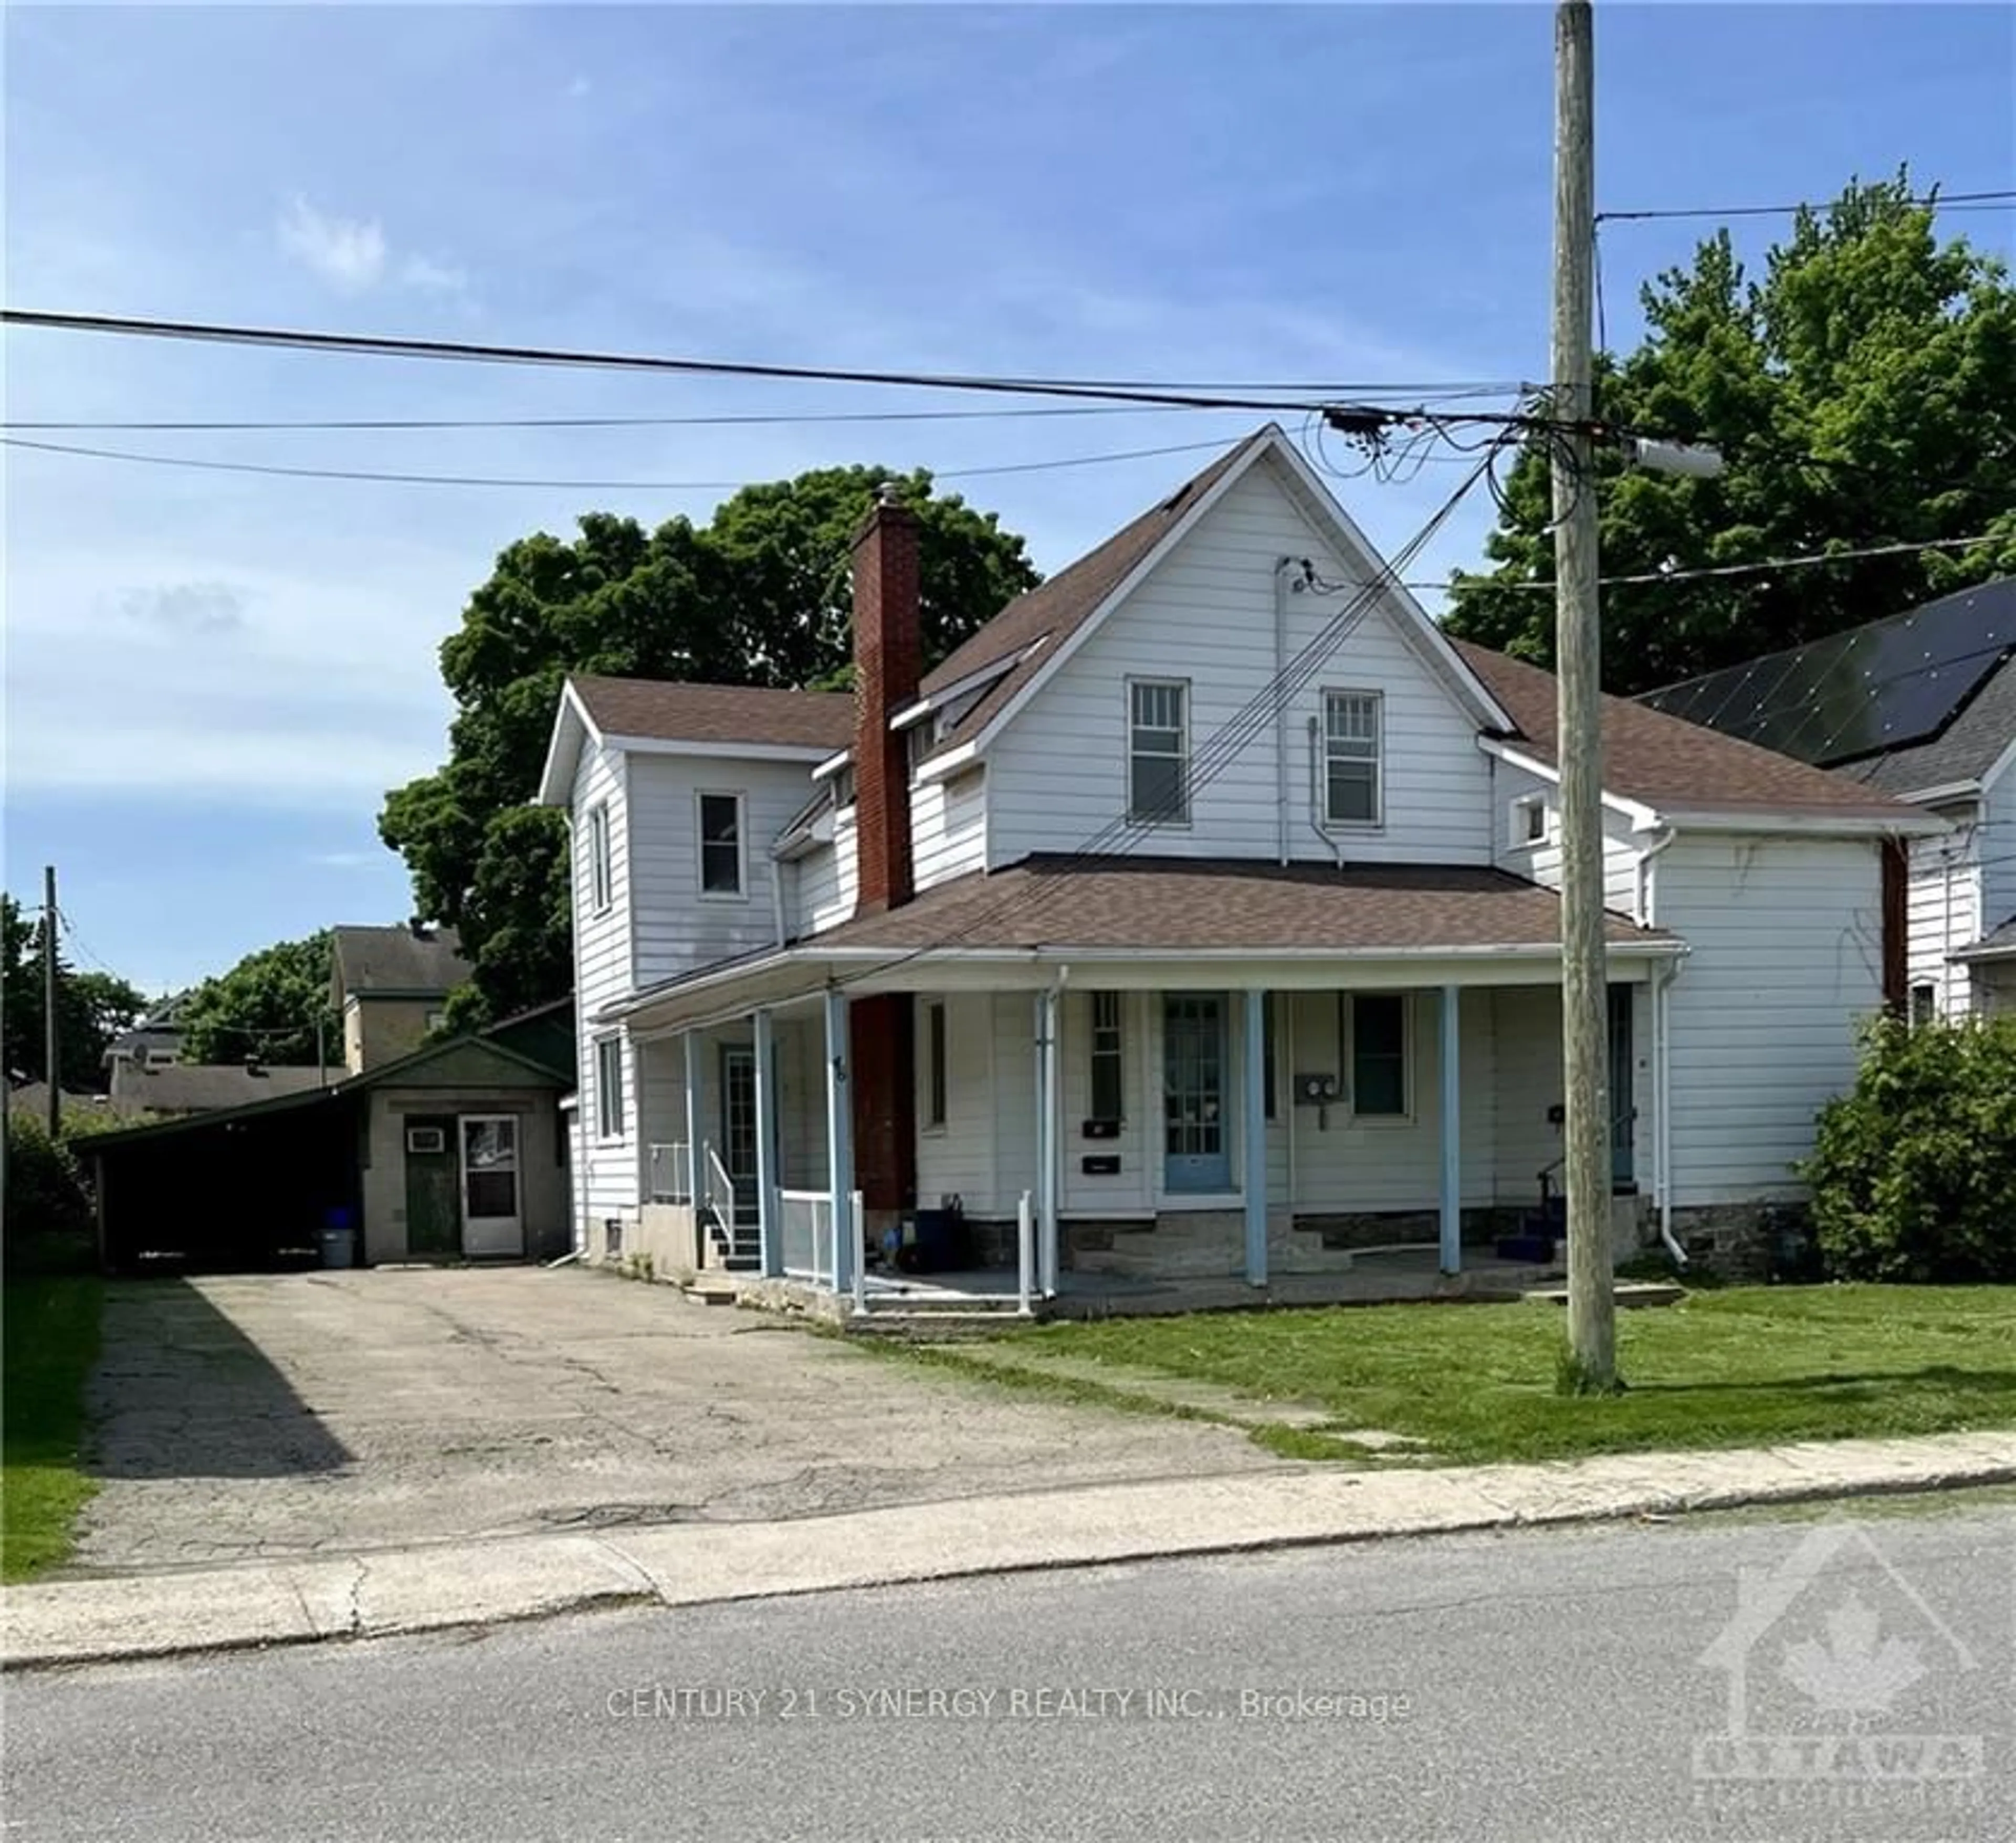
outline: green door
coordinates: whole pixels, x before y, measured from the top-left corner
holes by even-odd
[[[462,1253],[456,1119],[452,1116],[408,1116],[404,1123],[407,1239],[409,1258],[455,1257]]]

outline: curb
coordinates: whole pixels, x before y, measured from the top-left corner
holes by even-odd
[[[1320,1470],[1104,1486],[896,1507],[780,1522],[658,1524],[606,1535],[539,1535],[293,1562],[56,1582],[9,1591],[0,1669],[27,1670],[426,1633],[629,1607],[673,1607],[1184,1557],[1232,1554],[1778,1505],[2016,1484],[2016,1436],[1994,1433],[1913,1442],[1841,1442],[1748,1452],[1643,1454],[1551,1465],[1348,1473]]]

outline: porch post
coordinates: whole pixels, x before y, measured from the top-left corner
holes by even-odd
[[[783,1272],[778,1178],[779,1169],[775,1069],[774,1014],[767,1008],[756,1010],[753,1019],[755,1067],[756,1154],[761,1273],[766,1277],[776,1277]]]
[[[689,1204],[697,1226],[703,1198],[704,1157],[700,1134],[701,1040],[698,1031],[689,1030],[680,1035],[687,1162],[686,1186]],[[704,1239],[696,1244],[704,1248]]]
[[[1053,1297],[1057,1290],[1058,1265],[1057,1096],[1057,1035],[1059,1006],[1054,987],[1037,993],[1035,1001],[1034,1035],[1036,1080],[1035,1138],[1036,1168],[1035,1200],[1039,1233],[1038,1283],[1044,1298]]]
[[[1439,1266],[1443,1273],[1454,1275],[1460,1271],[1461,1161],[1460,1038],[1460,988],[1445,984],[1440,993],[1440,1053],[1442,1133],[1439,1239]]]
[[[1263,1287],[1268,1281],[1268,1247],[1267,1149],[1265,1108],[1265,992],[1247,991],[1244,996],[1244,1049],[1243,1061],[1243,1140],[1245,1276],[1249,1284]]]
[[[851,1136],[852,1118],[848,1062],[849,1038],[848,1002],[843,991],[829,987],[824,995],[829,1205],[833,1242],[832,1289],[837,1294],[850,1290],[855,1256],[855,1238],[858,1232],[851,1216],[855,1185]]]

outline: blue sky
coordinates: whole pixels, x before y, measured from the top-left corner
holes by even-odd
[[[5,298],[14,306],[863,366],[1344,382],[1520,378],[1545,371],[1550,192],[1551,20],[1545,5],[1294,8],[8,8],[5,17]],[[250,948],[329,923],[403,918],[405,877],[374,833],[383,790],[438,762],[447,711],[434,655],[503,545],[592,509],[704,517],[722,492],[472,489],[259,479],[5,451],[8,888],[31,897],[53,860],[80,953],[160,989],[221,970]],[[1897,167],[1956,190],[2007,185],[2016,166],[2016,29],[2006,8],[1599,6],[1599,203],[1609,208],[1783,202]],[[689,414],[898,408],[881,394],[274,354],[9,331],[4,349],[9,419]],[[406,470],[725,483],[859,459],[953,470],[1236,437],[1252,417],[1125,416],[856,427],[67,437],[178,455]],[[956,483],[1026,534],[1045,567],[1062,564],[1198,464],[1168,457]],[[1630,335],[1636,283],[1687,254],[1703,225],[1616,226],[1604,239],[1612,341]],[[1440,468],[1409,487],[1349,484],[1345,502],[1378,542],[1402,544],[1448,483]],[[1451,527],[1424,573],[1474,560],[1489,513],[1481,501]],[[2006,253],[2011,218],[1977,214],[1949,222]]]

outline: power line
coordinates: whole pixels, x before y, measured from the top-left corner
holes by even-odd
[[[0,419],[0,431],[27,433],[104,432],[113,433],[419,432],[499,430],[583,430],[695,427],[903,424],[923,423],[1216,413],[1160,405],[1101,404],[947,410],[647,416],[230,419]],[[1454,387],[1353,385],[1342,387],[1359,397],[1389,394],[1440,403],[1517,394],[1519,387],[1510,384]]]
[[[0,435],[0,445],[39,452],[201,471],[351,482],[496,488],[583,491],[736,491],[749,483],[734,480],[693,481],[554,478],[385,471],[222,460],[45,441]],[[1003,476],[1223,450],[1224,441],[1218,440],[933,472],[934,481]]]
[[[1416,387],[1378,383],[1363,393],[1334,385],[1175,385],[1157,380],[1098,380],[876,370],[317,332],[292,329],[0,308],[0,324],[48,329],[358,355],[527,366],[553,367],[1069,398],[1190,409],[1237,409],[1264,411],[1316,407],[1309,399],[1478,387],[1476,380]]]
[[[1594,222],[1654,221],[1707,218],[1733,218],[1793,215],[1803,211],[1825,212],[1839,200],[1715,208],[1712,207],[1660,208],[1630,211],[1602,211],[1595,214]],[[2016,210],[2016,188],[1960,193],[1935,193],[1894,201],[1903,207],[1946,210]]]
[[[1895,543],[1828,552],[1812,553],[1748,563],[1654,571],[1602,578],[1601,586],[1647,585],[1737,576],[1996,542],[2016,543],[2016,533],[1985,533],[1971,536]],[[1553,592],[1555,586],[1551,580],[1507,581],[1486,574],[1462,578],[1459,582],[1411,582],[1406,586],[1416,589],[1447,591],[1456,586],[1483,585],[1524,591]]]

